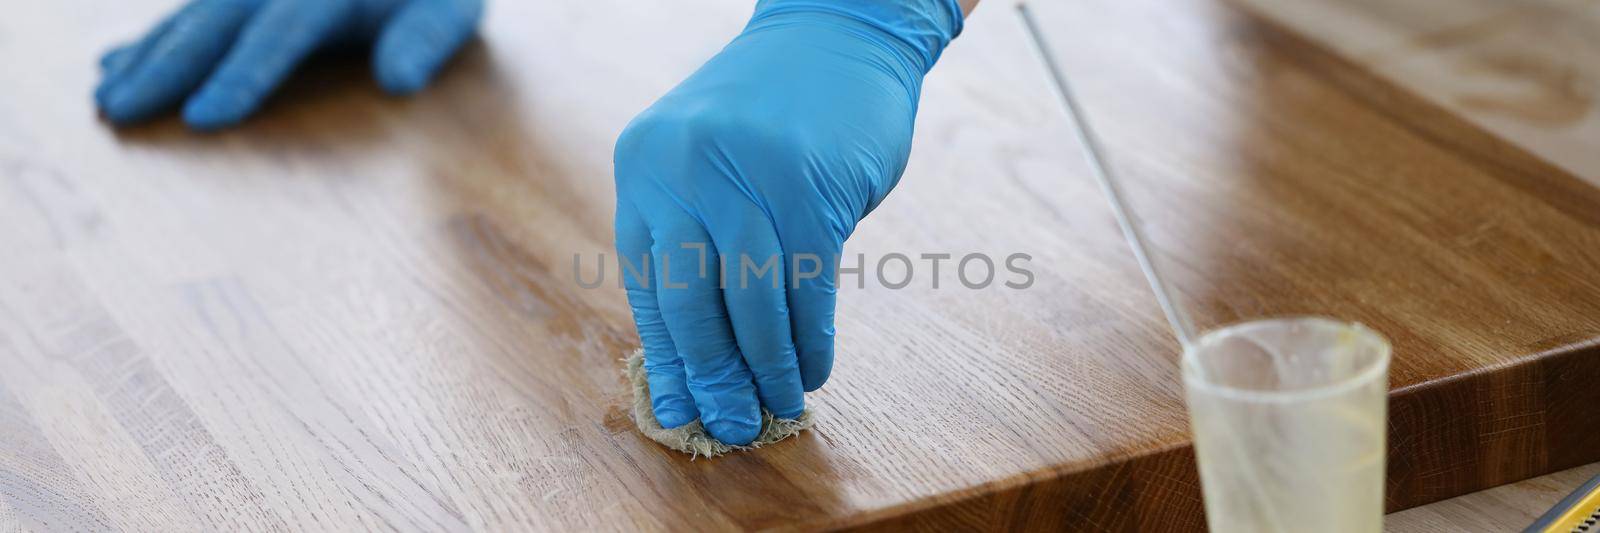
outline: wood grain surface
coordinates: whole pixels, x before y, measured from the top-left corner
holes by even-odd
[[[26,530],[660,530],[881,527],[1195,530],[1204,526],[1172,341],[1006,2],[985,1],[925,84],[913,161],[895,194],[860,227],[846,249],[873,263],[888,253],[1031,254],[1031,288],[966,290],[947,267],[936,290],[924,271],[904,290],[868,282],[840,290],[838,362],[828,386],[807,398],[820,417],[816,431],[755,453],[692,462],[633,432],[618,359],[638,344],[621,290],[580,288],[572,263],[611,250],[611,144],[627,120],[716,50],[743,25],[751,6],[742,0],[492,2],[484,33],[430,90],[412,99],[381,98],[359,59],[308,68],[257,119],[224,134],[192,135],[173,120],[117,132],[97,121],[88,97],[99,51],[138,32],[172,6],[170,1],[29,3],[0,21],[0,53],[10,80],[0,86],[0,466],[0,525]],[[1393,341],[1390,500],[1396,510],[1600,459],[1600,435],[1585,425],[1600,409],[1600,193],[1571,170],[1306,39],[1214,0],[1093,0],[1036,7],[1196,320],[1204,327],[1265,315],[1316,313],[1365,322]]]
[[[1510,532],[1523,530],[1572,492],[1600,473],[1600,463],[1594,463],[1394,513],[1386,517],[1385,530],[1394,533]]]

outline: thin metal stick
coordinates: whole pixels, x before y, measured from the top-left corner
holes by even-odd
[[[1136,215],[1125,201],[1118,179],[1104,162],[1099,141],[1088,122],[1087,117],[1078,104],[1042,35],[1032,14],[1026,3],[1018,3],[1017,10],[1036,51],[1049,74],[1056,92],[1074,126],[1084,153],[1097,180],[1109,200],[1119,225],[1179,342],[1185,347],[1191,346],[1193,336],[1193,327],[1188,318],[1182,311],[1157,266],[1152,260]]]

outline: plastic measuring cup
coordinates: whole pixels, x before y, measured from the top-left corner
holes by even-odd
[[[1209,528],[1221,532],[1381,532],[1383,519],[1388,375],[1391,347],[1381,335],[1359,324],[1316,317],[1297,317],[1250,321],[1210,331],[1185,349],[1182,366]]]

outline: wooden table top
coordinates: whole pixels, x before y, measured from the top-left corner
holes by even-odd
[[[328,65],[300,75],[262,116],[221,135],[191,135],[173,119],[116,133],[97,120],[89,98],[99,51],[138,33],[172,1],[32,3],[0,21],[0,53],[10,78],[0,93],[0,397],[0,521],[34,529],[744,529],[786,527],[1029,525],[1104,529],[1191,530],[1204,526],[1172,340],[1006,2],[985,1],[925,84],[913,161],[895,194],[861,226],[846,248],[873,261],[890,253],[1030,253],[1036,281],[1028,290],[965,290],[947,269],[940,285],[844,287],[838,312],[839,354],[831,382],[808,399],[820,418],[815,431],[758,452],[691,462],[634,432],[618,359],[638,344],[621,290],[579,288],[571,261],[611,250],[611,143],[628,119],[720,47],[747,19],[750,3],[736,0],[492,2],[483,35],[430,90],[412,99],[381,98],[364,70]],[[1216,0],[1094,0],[1036,7],[1179,287],[1201,327],[1268,315],[1318,313],[1366,323],[1393,341],[1389,500],[1395,510],[1600,459],[1600,434],[1585,426],[1600,406],[1600,191],[1580,177],[1597,169],[1554,162],[1317,43]]]

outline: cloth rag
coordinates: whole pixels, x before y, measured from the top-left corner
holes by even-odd
[[[778,418],[768,411],[762,408],[763,426],[757,438],[748,445],[731,445],[718,441],[707,432],[698,419],[677,428],[663,428],[654,415],[649,388],[643,364],[644,359],[642,350],[637,350],[625,359],[624,375],[632,385],[633,397],[633,417],[639,431],[647,437],[671,449],[697,457],[715,457],[734,451],[748,450],[781,441],[797,434],[813,425],[813,413],[808,409],[795,419]]]

